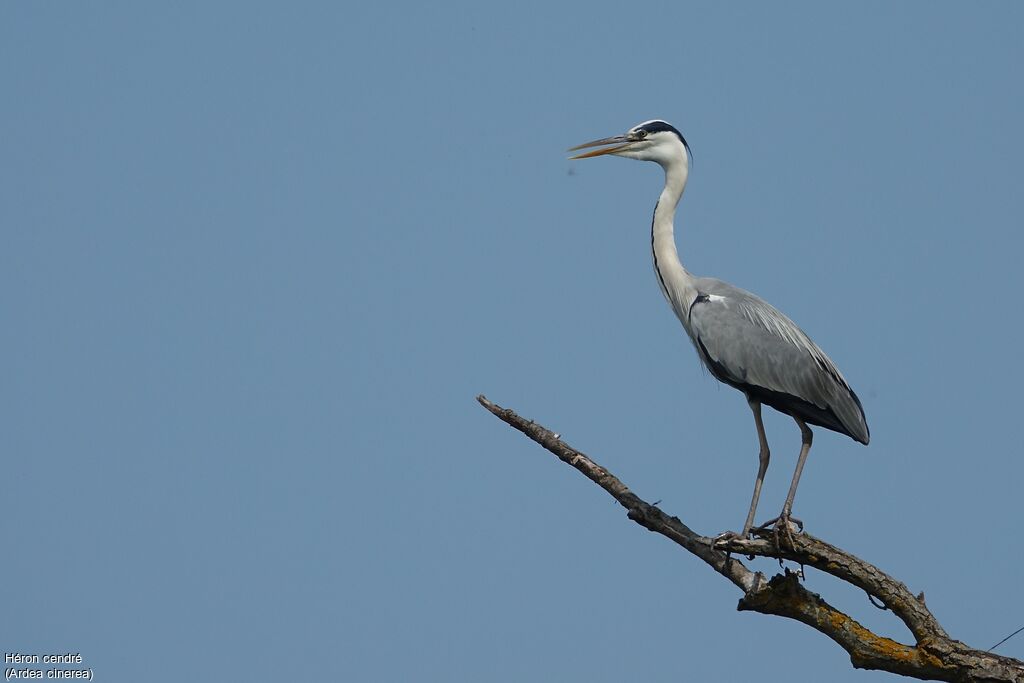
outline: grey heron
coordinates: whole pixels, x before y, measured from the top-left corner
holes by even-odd
[[[688,179],[691,157],[689,147],[681,132],[663,120],[651,120],[635,126],[625,134],[592,141],[570,148],[570,152],[595,147],[599,148],[570,157],[580,159],[609,155],[654,162],[663,168],[666,181],[654,211],[651,233],[653,263],[659,286],[693,344],[702,364],[720,381],[743,392],[752,412],[760,445],[759,464],[750,507],[741,533],[727,532],[720,537],[749,537],[770,455],[761,413],[762,403],[794,418],[801,432],[801,447],[792,481],[780,516],[761,526],[775,525],[776,537],[780,526],[789,534],[793,501],[813,437],[809,424],[847,435],[866,446],[870,436],[861,402],[834,363],[795,323],[774,307],[752,293],[714,278],[693,276],[680,262],[674,237],[674,216]]]

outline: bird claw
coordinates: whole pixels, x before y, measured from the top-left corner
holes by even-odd
[[[791,548],[795,547],[793,535],[794,529],[798,533],[804,532],[804,525],[801,520],[793,517],[785,511],[777,517],[768,521],[755,529],[760,532],[766,532],[771,529],[775,542],[776,548],[781,548],[780,541],[780,530],[785,535]]]
[[[738,532],[730,531],[726,531],[719,534],[712,539],[712,546],[715,547],[728,544],[729,542],[737,540],[747,540],[748,536],[745,536]]]
[[[753,529],[756,531],[765,532],[771,529],[776,530],[780,525],[780,521],[785,523],[781,525],[791,530],[795,529],[801,534],[804,530],[804,524],[800,519],[787,515],[781,515],[768,521]]]

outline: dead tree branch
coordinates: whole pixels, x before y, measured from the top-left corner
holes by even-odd
[[[847,651],[855,668],[880,670],[925,680],[958,681],[1010,681],[1024,683],[1024,662],[972,648],[950,638],[924,603],[923,595],[916,596],[901,582],[863,560],[805,532],[777,542],[772,532],[759,532],[759,539],[733,540],[717,544],[711,538],[697,534],[677,518],[642,500],[615,476],[564,441],[552,431],[480,396],[476,399],[495,416],[520,431],[604,489],[628,511],[628,517],[649,530],[664,535],[709,565],[743,592],[737,608],[795,619],[821,632]],[[910,646],[876,634],[801,585],[798,574],[787,570],[768,579],[759,572],[752,571],[731,553],[788,560],[826,573],[861,589],[888,608],[908,627],[916,643]]]

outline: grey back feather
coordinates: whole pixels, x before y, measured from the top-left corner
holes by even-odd
[[[718,379],[779,410],[799,417],[807,422],[847,434],[859,442],[868,443],[869,431],[860,401],[830,358],[791,320],[775,308],[752,293],[713,278],[697,278],[695,282],[698,294],[682,322],[704,364]]]

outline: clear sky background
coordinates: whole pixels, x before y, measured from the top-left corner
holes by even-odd
[[[478,392],[547,424],[666,510],[708,535],[742,525],[756,468],[757,437],[743,396],[706,375],[659,291],[649,261],[649,219],[663,179],[657,166],[613,158],[567,162],[565,148],[658,117],[672,121],[689,139],[696,161],[676,225],[681,255],[690,269],[755,291],[794,318],[834,359],[862,398],[873,435],[870,447],[819,429],[794,509],[810,531],[875,562],[920,592],[953,637],[985,649],[1024,623],[1020,593],[1022,308],[1024,6],[1018,3],[695,4],[667,3],[18,3],[0,4],[0,248],[3,596],[0,647],[21,653],[80,652],[100,681],[256,680],[457,681],[893,680],[888,674],[856,672],[834,643],[800,624],[735,610],[740,592],[692,557],[634,525],[606,494],[477,406]],[[793,421],[771,411],[765,418],[774,453],[758,518],[779,512],[800,443]],[[881,633],[909,641],[898,620],[827,577],[811,572],[806,584]],[[1024,658],[1022,635],[998,651]]]

